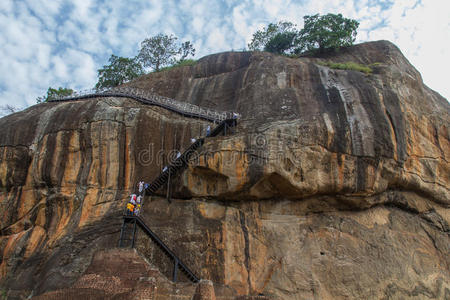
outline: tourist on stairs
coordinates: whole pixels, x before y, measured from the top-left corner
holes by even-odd
[[[140,181],[138,184],[139,195],[140,194],[142,194],[144,187],[144,181]]]
[[[128,202],[127,205],[127,215],[133,215],[134,211],[135,205],[134,205],[130,202]]]
[[[131,204],[136,205],[137,195],[135,194],[131,194],[130,197],[130,203],[133,203]]]

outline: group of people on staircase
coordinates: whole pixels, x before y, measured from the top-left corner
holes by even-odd
[[[148,186],[148,184],[141,180],[138,184],[138,194],[134,193],[130,195],[130,199],[128,203],[127,204],[127,210],[126,208],[127,215],[133,215],[138,216],[140,213],[143,202],[144,194],[145,194],[145,190]]]
[[[127,203],[126,210],[126,214],[129,215],[133,215],[138,216],[140,213],[145,192],[148,186],[148,184],[141,180],[138,184],[138,193],[136,194],[132,194],[131,193],[129,202]],[[211,134],[211,126],[207,126],[206,131],[206,137],[209,137]],[[176,159],[178,159],[181,157],[181,153],[177,150]],[[162,171],[165,172],[168,170],[168,165],[164,166]],[[237,119],[238,115],[235,113],[233,113],[233,119]],[[195,138],[191,138],[191,143],[195,143],[196,139]]]
[[[133,215],[138,216],[141,210],[143,199],[145,194],[145,190],[148,188],[149,184],[144,182],[145,181],[139,181],[138,186],[138,192],[130,195],[130,199],[126,206],[126,214],[129,215]],[[181,153],[177,150],[176,159],[178,159],[181,157]],[[168,171],[168,166],[164,166],[163,171],[164,172]]]

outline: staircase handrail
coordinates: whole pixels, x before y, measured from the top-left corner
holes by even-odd
[[[190,279],[195,283],[199,282],[200,280],[187,266],[157,235],[151,230],[139,216],[123,216],[126,218],[130,219],[134,219],[138,222],[137,223],[141,228],[154,242],[160,246],[163,250],[173,261],[177,263],[179,268],[183,269],[187,274],[189,279]]]
[[[175,111],[189,117],[198,117],[215,122],[221,122],[227,119],[234,118],[238,119],[242,116],[236,112],[218,111],[208,108],[201,107],[187,102],[175,100],[167,97],[161,96],[151,92],[136,88],[126,87],[114,87],[116,88],[104,89],[91,89],[79,91],[75,91],[70,95],[62,96],[56,96],[48,101],[51,102],[68,101],[75,100],[79,100],[97,97],[129,97],[146,104],[157,105],[170,110]]]

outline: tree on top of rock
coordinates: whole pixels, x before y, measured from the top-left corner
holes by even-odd
[[[355,20],[345,18],[340,14],[330,14],[320,16],[319,14],[304,17],[304,28],[298,31],[295,24],[289,22],[281,21],[276,24],[271,23],[267,27],[254,33],[251,41],[248,45],[249,49],[253,51],[265,51],[280,54],[290,54],[294,53],[298,54],[306,50],[323,52],[328,49],[338,49],[339,47],[352,45],[355,40],[356,34],[356,30],[360,24]]]
[[[143,66],[154,70],[158,71],[163,67],[174,65],[176,63],[185,60],[190,55],[194,56],[195,50],[189,41],[182,43],[180,46],[177,42],[177,37],[171,35],[159,34],[153,37],[148,38],[141,42],[141,48],[139,53],[136,58]]]
[[[39,103],[47,102],[50,100],[56,99],[60,97],[64,97],[72,95],[74,91],[72,90],[73,89],[60,87],[56,89],[51,87],[49,87],[45,96],[43,96],[36,98],[36,102]]]
[[[110,65],[105,65],[100,69],[98,71],[98,81],[95,87],[98,89],[101,88],[114,87],[138,77],[144,74],[144,71],[140,63],[133,58],[129,58],[121,57],[112,54],[109,59]]]
[[[318,49],[319,52],[323,52],[327,49],[336,49],[340,47],[352,45],[355,40],[357,33],[356,31],[359,25],[358,21],[342,17],[342,14],[333,14],[329,13],[329,14],[321,16],[318,14],[311,16],[304,16],[304,28],[300,30],[299,34],[298,45],[299,49],[305,49],[309,51]]]
[[[288,54],[285,52],[290,52],[292,51],[294,46],[295,46],[295,39],[297,35],[296,33],[292,32],[285,32],[283,33],[277,33],[274,37],[270,39],[264,47],[264,51],[280,54]]]
[[[294,40],[298,34],[296,27],[296,25],[290,22],[282,21],[275,24],[271,23],[265,28],[254,33],[251,41],[248,45],[250,51],[266,51],[281,54],[286,54],[291,49],[294,44]]]

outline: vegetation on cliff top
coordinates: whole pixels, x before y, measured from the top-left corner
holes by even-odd
[[[195,55],[195,49],[189,40],[180,44],[177,43],[177,37],[170,35],[159,34],[153,37],[148,38],[141,42],[141,48],[136,58],[141,65],[155,71],[160,71],[161,67],[172,66],[185,60],[189,56]]]
[[[247,45],[251,51],[266,51],[283,55],[292,55],[296,56],[306,51],[323,53],[328,50],[334,50],[340,47],[352,45],[355,40],[359,23],[355,20],[345,18],[340,14],[333,14],[304,16],[304,28],[298,30],[296,24],[284,21],[276,23],[271,23],[265,28],[254,33],[251,42]],[[114,87],[134,79],[144,74],[146,70],[156,72],[182,66],[190,66],[195,64],[195,60],[187,60],[187,56],[194,56],[195,50],[191,42],[187,41],[180,44],[177,42],[178,38],[173,35],[160,34],[141,41],[141,47],[137,56],[133,58],[120,57],[112,54],[107,65],[98,70],[98,81],[95,86],[96,89]],[[49,87],[46,96],[37,97],[37,103],[45,102],[56,96],[66,96],[72,94],[73,90],[61,87],[57,89]],[[328,65],[334,68],[352,69],[368,73],[372,72],[370,68],[353,63],[337,64]]]
[[[297,25],[290,22],[281,21],[275,24],[271,22],[267,27],[254,33],[251,41],[248,45],[249,49],[253,51],[266,51],[279,54],[299,54],[305,51],[316,52],[322,53],[328,50],[334,50],[340,47],[352,45],[355,40],[359,23],[355,20],[345,18],[340,14],[330,14],[321,16],[318,14],[304,17],[304,28],[300,30],[296,29]]]
[[[109,64],[105,65],[100,69],[98,69],[98,81],[95,86],[96,89],[109,88],[125,83],[145,74],[145,70],[159,72],[157,71],[167,70],[174,67],[187,66],[195,64],[195,60],[185,58],[195,55],[195,49],[189,40],[180,44],[177,43],[177,37],[170,35],[159,34],[153,37],[145,39],[141,44],[141,48],[138,55],[132,58],[121,57],[112,54],[109,59]],[[36,98],[37,103],[45,102],[58,96],[68,96],[73,93],[73,89],[64,88],[60,87],[56,89],[49,87],[46,95]]]
[[[120,57],[113,54],[109,59],[110,65],[105,65],[100,69],[98,71],[98,81],[95,87],[98,89],[108,87],[114,87],[138,77],[144,74],[144,70],[141,64],[137,62],[135,58],[130,58]]]
[[[117,86],[145,74],[145,70],[157,72],[168,68],[186,65],[192,65],[192,60],[185,62],[187,57],[195,55],[195,49],[190,41],[181,42],[181,44],[177,42],[178,38],[173,35],[166,35],[161,33],[157,35],[146,39],[141,42],[141,47],[137,56],[133,58],[125,58],[112,55],[109,61],[110,65],[104,65],[103,68],[98,70],[99,79],[96,85],[97,89]]]
[[[68,96],[72,95],[74,91],[72,90],[73,89],[60,87],[56,89],[51,87],[49,87],[47,91],[47,94],[43,96],[37,98],[36,101],[38,103],[47,102],[52,99],[54,99],[61,96]]]
[[[371,66],[360,64],[353,62],[348,62],[340,63],[327,61],[325,62],[318,62],[319,65],[321,65],[329,67],[333,69],[350,70],[352,70],[362,72],[366,74],[369,74],[373,72]]]
[[[187,66],[192,66],[196,64],[197,62],[196,60],[192,59],[186,59],[182,61],[180,61],[171,66],[164,67],[159,70],[161,71],[165,71],[173,69],[178,67]]]

